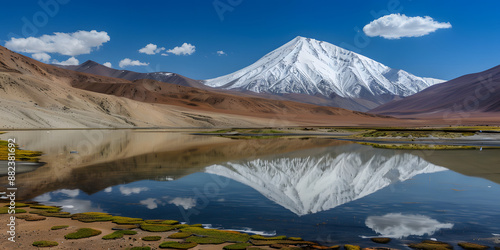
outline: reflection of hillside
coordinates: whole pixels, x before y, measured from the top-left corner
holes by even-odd
[[[425,160],[437,165],[445,167],[451,170],[465,175],[478,177],[486,179],[500,184],[500,150],[494,149],[487,149],[482,151],[474,150],[449,150],[423,151],[417,153]]]
[[[33,138],[21,138],[27,147],[43,150],[46,154],[43,159],[48,164],[31,172],[17,175],[17,181],[19,189],[18,199],[29,199],[50,191],[62,189],[79,189],[88,193],[93,193],[110,186],[147,179],[162,180],[169,178],[176,178],[199,171],[208,165],[226,161],[257,157],[271,154],[288,152],[303,149],[335,145],[340,143],[332,140],[313,139],[309,140],[290,139],[270,140],[232,140],[216,137],[194,136],[177,133],[143,133],[131,131],[121,131],[107,132],[99,144],[84,150],[78,150],[78,154],[72,154],[68,152],[78,147],[77,143],[86,138],[79,136],[80,131],[66,132],[54,138],[58,131],[51,131],[52,137],[46,135],[46,132],[32,132]],[[39,141],[45,139],[49,144],[45,146]],[[4,185],[5,180],[1,179],[0,185]]]
[[[303,215],[331,209],[335,207],[363,197],[373,193],[395,182],[407,180],[419,174],[438,172],[446,169],[427,162],[421,158],[412,154],[376,149],[352,144],[338,147],[310,150],[299,153],[287,154],[241,162],[237,161],[214,165],[207,168],[206,172],[228,177],[251,187],[263,194],[267,198],[277,203],[298,215]]]

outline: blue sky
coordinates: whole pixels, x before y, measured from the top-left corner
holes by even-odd
[[[37,37],[44,35],[52,35],[56,32],[69,33],[94,30],[106,33],[110,40],[97,47],[92,47],[90,53],[78,53],[70,56],[51,52],[49,62],[64,61],[73,56],[81,63],[89,59],[101,63],[110,62],[114,68],[120,69],[119,62],[126,58],[150,64],[146,66],[129,66],[122,68],[140,72],[163,71],[175,72],[196,79],[207,79],[230,73],[249,65],[261,57],[299,35],[325,41],[357,52],[391,67],[402,69],[419,76],[450,79],[466,74],[482,71],[500,64],[500,3],[496,1],[432,1],[428,0],[340,1],[325,0],[311,1],[287,0],[213,0],[113,1],[42,0],[38,1],[6,1],[0,11],[0,44],[4,45],[14,36],[18,38]],[[409,17],[428,16],[441,23],[450,23],[452,27],[441,29],[420,37],[403,37],[399,39],[387,39],[379,36],[367,37],[363,31],[363,27],[376,19],[392,13],[404,14]],[[177,55],[168,51],[185,43],[195,47],[195,51],[188,55]],[[166,48],[154,55],[148,55],[137,51],[151,43]],[[48,10],[37,3],[51,3]],[[219,55],[216,51],[223,51],[225,55]],[[33,53],[22,53],[32,57]]]

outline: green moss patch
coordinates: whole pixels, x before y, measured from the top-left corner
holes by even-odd
[[[487,246],[473,243],[465,242],[459,242],[458,245],[463,248],[467,250],[484,250],[490,248]]]
[[[243,250],[248,248],[246,247],[253,246],[249,243],[234,243],[236,244],[231,244],[223,247],[223,249],[228,250]]]
[[[302,241],[303,239],[299,237],[289,237],[286,239],[290,240],[297,241]]]
[[[127,230],[139,228],[139,226],[135,225],[117,225],[113,227],[112,230]]]
[[[391,240],[390,238],[382,237],[378,237],[374,238],[371,238],[371,241],[376,242],[374,243],[386,244],[390,242]]]
[[[189,249],[197,246],[199,244],[195,243],[187,243],[183,242],[167,241],[169,242],[164,242],[159,245],[160,248],[164,248],[179,249]]]
[[[24,203],[16,202],[15,205],[16,208],[24,207],[28,207],[31,205]],[[10,205],[11,204],[6,204],[5,207],[9,207]]]
[[[227,242],[224,240],[219,238],[211,237],[204,237],[196,236],[193,236],[186,238],[185,242],[193,242],[199,244],[221,244]]]
[[[378,143],[374,143],[356,142],[363,145],[371,146],[375,148],[391,149],[408,150],[453,150],[460,149],[465,150],[480,149],[481,147],[477,146],[467,146],[447,145],[443,145],[421,144],[392,144]],[[483,149],[488,149],[494,147],[482,147]]]
[[[162,237],[160,236],[147,236],[140,238],[144,241],[158,241],[162,239]]]
[[[147,246],[143,247],[138,247],[126,248],[129,250],[151,250],[151,247]]]
[[[60,226],[55,226],[51,227],[51,230],[57,230],[64,229],[69,227],[69,225],[58,225]]]
[[[149,224],[163,224],[172,225],[179,224],[179,221],[175,220],[144,220],[144,222],[142,223]]]
[[[220,239],[225,241],[226,242],[247,242],[250,238],[251,237],[247,234],[231,231],[225,231],[213,229],[205,229],[197,227],[189,227],[181,229],[181,232],[191,233],[196,235],[199,236],[211,237]]]
[[[140,224],[144,222],[144,220],[140,218],[134,218],[118,216],[112,216],[111,221],[114,223],[121,225],[127,225]]]
[[[450,244],[443,242],[437,241],[425,240],[420,243],[412,243],[407,245],[411,248],[426,250],[446,250],[453,249],[453,248]]]
[[[15,160],[18,161],[39,162],[39,158],[42,154],[42,152],[38,151],[23,150],[21,149],[16,145],[15,144],[15,149],[16,149],[15,153],[16,157]],[[8,145],[8,141],[0,140],[0,160],[8,161],[8,158],[9,149]]]
[[[35,214],[48,217],[69,218],[71,217],[71,214],[67,212],[61,212],[57,210],[49,209],[41,209],[39,210],[33,210],[28,213],[33,214]]]
[[[285,236],[281,236],[267,237],[260,235],[253,235],[249,238],[257,240],[283,240],[288,238]]]
[[[189,237],[193,234],[192,233],[186,232],[178,232],[168,236],[168,238],[175,239],[184,239]]]
[[[102,239],[107,240],[123,238],[124,235],[134,235],[138,233],[136,231],[128,230],[119,230],[121,231],[116,231],[110,234],[103,236]]]
[[[52,247],[60,245],[57,242],[53,241],[36,241],[32,243],[33,246],[40,247]]]
[[[105,221],[111,221],[113,218],[113,216],[109,214],[105,213],[93,212],[89,212],[85,213],[80,213],[74,214],[70,217],[74,220],[77,220],[81,222],[88,223],[92,222]]]
[[[102,232],[99,230],[88,228],[81,228],[76,231],[76,232],[65,235],[65,239],[76,239],[87,238],[95,236],[100,235]]]
[[[29,215],[23,218],[25,219],[23,220],[28,221],[37,221],[46,220],[46,217],[41,216],[37,216]]]
[[[8,214],[10,209],[7,207],[0,207],[0,214]],[[14,209],[14,210],[16,214],[21,213],[26,213],[26,210],[22,209]]]
[[[170,225],[154,224],[141,224],[140,227],[142,230],[150,232],[164,232],[171,231],[176,229],[178,228],[174,225]]]
[[[343,246],[345,247],[344,248],[347,250],[360,250],[361,248],[361,247],[357,245],[353,245],[347,244]]]

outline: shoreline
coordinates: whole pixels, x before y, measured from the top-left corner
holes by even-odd
[[[268,237],[224,230],[202,228],[200,224],[194,225],[181,224],[176,221],[166,220],[147,220],[110,215],[105,213],[96,213],[90,212],[86,213],[72,214],[61,212],[61,208],[50,206],[45,206],[36,202],[18,203],[19,212],[25,209],[26,213],[16,213],[15,242],[6,241],[9,236],[4,229],[0,235],[6,242],[1,244],[0,249],[34,249],[33,243],[43,241],[57,243],[49,249],[135,249],[149,249],[164,249],[192,249],[196,250],[229,249],[341,249],[351,250],[393,249],[394,244],[386,245],[393,239],[378,237],[371,238],[373,244],[360,246],[355,243],[331,246],[325,246],[312,241],[303,240],[297,237],[275,236]],[[476,243],[462,242],[451,244],[437,241],[427,240],[420,242],[412,242],[395,239],[401,241],[400,248],[429,249],[435,249],[436,245],[455,247],[459,246],[464,249],[480,249],[480,247],[487,247],[499,249],[500,237],[493,237],[489,239],[481,239],[492,241],[489,245],[480,245]],[[68,235],[76,232],[82,228],[90,228],[100,233],[92,236],[78,239],[69,239]],[[187,242],[191,242],[189,248],[159,247],[171,244],[179,244],[189,247]],[[11,215],[7,214],[0,214],[0,218],[7,221]],[[142,239],[151,239],[153,236],[158,237],[157,241],[147,241]],[[0,203],[4,208],[6,203]]]

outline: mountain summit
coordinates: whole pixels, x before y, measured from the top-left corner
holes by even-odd
[[[388,101],[387,96],[396,97],[405,97],[416,93],[430,86],[444,81],[435,79],[418,77],[402,70],[393,69],[369,58],[326,42],[299,36],[277,49],[269,53],[250,66],[228,75],[204,81],[206,86],[228,89],[248,90],[259,93],[268,93],[280,95],[287,94],[296,94],[319,95],[329,98],[337,96],[349,99],[359,98],[371,101],[379,105]]]

